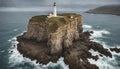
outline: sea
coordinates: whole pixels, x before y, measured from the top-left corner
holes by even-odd
[[[17,51],[17,46],[18,42],[16,41],[16,37],[23,34],[23,32],[27,31],[27,25],[29,21],[29,19],[33,16],[46,14],[48,12],[39,11],[41,12],[34,12],[36,11],[30,12],[20,12],[16,11],[18,12],[0,12],[0,69],[69,69],[69,65],[67,65],[64,63],[64,59],[63,57],[59,58],[59,59],[56,63],[50,62],[46,65],[36,63],[36,60],[30,60],[29,58],[23,57],[23,55],[19,53],[18,49]],[[83,31],[92,31],[94,32],[90,38],[91,38],[91,40],[99,43],[103,45],[104,48],[111,48],[115,47],[120,48],[120,16],[104,14],[92,14],[76,11],[72,11],[74,12],[82,15]],[[91,64],[95,64],[101,69],[120,69],[120,53],[110,52],[113,54],[113,58],[105,57],[99,57],[101,58],[97,61],[92,60],[94,59],[88,59]],[[92,55],[96,55],[100,53],[96,51],[95,51],[91,49],[91,50],[88,51],[92,53]],[[59,13],[68,13],[63,11]]]

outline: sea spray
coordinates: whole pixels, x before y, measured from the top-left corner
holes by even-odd
[[[113,52],[112,52],[107,48],[113,47],[117,46],[116,47],[118,48],[120,46],[116,45],[118,46],[114,45],[116,46],[112,46],[107,45],[105,41],[98,39],[99,38],[104,38],[105,36],[103,35],[109,35],[110,33],[110,32],[104,29],[96,30],[95,31],[91,25],[83,25],[83,30],[86,31],[92,31],[95,33],[91,34],[91,37],[90,38],[94,40],[90,40],[101,44],[102,44],[105,49],[106,47],[113,55],[113,57],[111,58],[103,56],[104,57],[99,56],[99,52],[95,51],[91,49],[89,51],[93,56],[98,55],[99,57],[100,58],[96,61],[92,59],[88,59],[88,60],[91,64],[95,64],[101,69],[119,69],[119,67],[118,66],[114,66],[114,65],[118,65],[118,63],[117,63],[115,55],[120,56],[120,54]]]
[[[36,64],[37,61],[36,60],[32,60],[28,58],[22,56],[24,55],[20,54],[18,50],[17,49],[17,45],[18,43],[16,39],[18,39],[16,37],[20,35],[18,35],[8,40],[10,43],[11,41],[11,45],[12,44],[10,49],[9,50],[9,66],[10,68],[14,68],[14,67],[18,69],[23,69],[28,68],[30,67],[21,67],[25,65],[23,64],[27,64],[26,63],[32,66],[32,68],[30,69],[57,69],[55,68],[64,69],[69,69],[69,66],[64,63],[64,58],[62,57],[59,58],[57,62],[58,63],[49,62],[49,63],[45,65],[37,63]],[[21,35],[24,33],[19,34]]]

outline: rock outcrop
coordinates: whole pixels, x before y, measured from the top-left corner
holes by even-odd
[[[110,50],[116,52],[116,53],[120,53],[120,48],[110,48]]]
[[[46,15],[36,16],[31,18],[28,25],[28,30],[22,35],[17,37],[18,45],[17,50],[18,48],[19,52],[23,54],[23,56],[27,57],[33,60],[36,59],[38,63],[46,64],[51,61],[53,62],[57,62],[57,61],[60,57],[64,57],[64,60],[66,64],[68,64],[70,69],[99,69],[95,64],[91,64],[88,60],[89,57],[89,59],[91,58],[95,60],[96,62],[99,58],[99,54],[102,58],[104,56],[112,58],[112,55],[108,49],[106,49],[101,45],[95,42],[90,41],[89,36],[94,32],[82,32],[82,24],[81,20],[82,16],[78,14],[59,14],[59,17],[47,18],[47,16]],[[88,51],[92,49],[95,51],[99,51],[97,52],[101,53],[94,56]],[[111,48],[111,51],[114,51],[119,52],[119,49],[113,48]]]
[[[62,52],[63,48],[66,48],[72,45],[73,40],[75,40],[79,39],[79,33],[82,32],[82,28],[81,17],[82,19],[81,15],[75,14],[61,14],[61,15],[57,17],[47,18],[47,16],[44,16],[46,15],[32,17],[28,25],[28,29],[26,33],[25,33],[23,37],[27,39],[33,39],[37,41],[38,42],[43,41],[47,41],[47,44],[50,48],[50,53],[53,54]],[[74,18],[71,18],[72,17]]]

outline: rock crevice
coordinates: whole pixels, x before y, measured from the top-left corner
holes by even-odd
[[[74,39],[75,40],[79,39],[79,33],[82,31],[80,31],[82,27],[81,18],[82,18],[81,15],[75,14],[64,14],[63,17],[59,17],[47,18],[43,16],[38,16],[32,17],[32,18],[29,23],[28,25],[28,29],[26,33],[25,33],[23,37],[27,39],[33,39],[39,42],[42,41],[47,41],[47,45],[50,46],[50,52],[51,54],[58,53],[62,52],[64,46],[66,48],[72,45]],[[41,18],[45,21],[39,21],[42,19],[39,18]],[[70,18],[70,16],[75,16],[72,18]],[[38,21],[37,19],[38,17]]]
[[[33,60],[36,59],[38,63],[46,64],[51,61],[53,62],[57,62],[57,61],[61,56],[64,57],[64,60],[66,64],[68,64],[70,69],[100,69],[94,64],[92,64],[87,60],[93,58],[96,62],[99,58],[99,55],[102,57],[104,56],[112,58],[112,56],[111,52],[107,49],[104,48],[101,44],[94,42],[91,41],[89,37],[94,32],[82,32],[82,24],[81,20],[82,16],[78,14],[70,13],[72,14],[60,14],[58,15],[63,17],[57,17],[49,18],[48,19],[46,15],[36,16],[32,17],[29,22],[28,26],[28,30],[22,35],[17,37],[17,41],[19,42],[17,49],[19,50],[19,52],[23,54],[23,56],[27,57]],[[101,53],[94,56],[88,51],[90,50],[99,51],[97,52]],[[118,53],[120,52],[120,49],[114,48],[110,48],[111,51],[114,51]],[[70,17],[72,16],[73,18]]]

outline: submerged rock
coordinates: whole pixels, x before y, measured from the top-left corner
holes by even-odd
[[[51,61],[53,62],[57,62],[57,61],[60,57],[64,57],[64,60],[66,64],[68,64],[70,69],[99,69],[96,65],[92,64],[88,61],[88,58],[91,58],[95,60],[96,62],[99,58],[99,56],[98,55],[104,56],[105,55],[107,57],[112,57],[112,54],[110,53],[108,49],[106,49],[101,45],[95,42],[90,41],[89,36],[90,38],[91,33],[93,33],[92,31],[90,32],[82,32],[82,17],[81,15],[72,13],[73,14],[59,14],[60,17],[49,18],[48,19],[46,15],[36,16],[31,18],[29,24],[28,23],[28,28],[27,32],[26,32],[22,35],[17,37],[17,41],[19,42],[18,47],[17,47],[20,53],[22,53],[24,57],[27,57],[33,60],[36,59],[38,63],[46,64]],[[91,49],[95,50],[93,51],[98,51],[100,54],[94,56],[88,51]],[[69,18],[72,16],[73,16],[73,18]]]
[[[110,48],[111,51],[115,51],[116,53],[120,53],[120,48]]]

